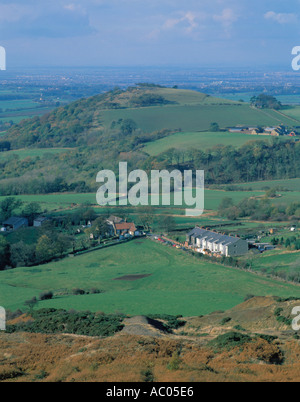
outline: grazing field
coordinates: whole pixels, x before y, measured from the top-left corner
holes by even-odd
[[[118,207],[101,207],[97,205],[96,196],[96,192],[94,193],[60,193],[40,195],[24,195],[16,196],[16,198],[21,200],[26,204],[32,202],[38,202],[44,210],[51,211],[69,208],[86,203],[96,206],[99,213],[104,210],[110,213],[118,213]],[[215,190],[205,189],[204,194],[204,207],[206,211],[217,211],[223,198],[227,197],[232,198],[233,202],[236,204],[246,198],[254,197],[258,199],[263,198],[265,194],[264,190],[241,191],[235,191]],[[300,197],[300,191],[280,191],[280,196],[270,200],[276,205],[285,204],[299,201]],[[181,215],[185,214],[185,208],[190,208],[184,204],[184,201],[182,206],[174,206],[171,199],[171,205],[154,207],[156,211],[160,210],[164,213],[171,213],[175,215]],[[137,212],[136,208],[129,205],[126,209],[125,213],[133,213]],[[0,202],[7,197],[0,197]]]
[[[290,274],[295,273],[300,271],[300,251],[290,253],[286,250],[281,250],[279,249],[266,252],[257,256],[249,257],[247,260],[252,262],[252,268],[257,271],[261,271],[271,273],[286,272]]]
[[[134,315],[163,313],[195,316],[212,312],[216,310],[226,310],[243,301],[247,294],[288,296],[300,296],[300,287],[279,282],[250,273],[229,268],[187,255],[185,252],[144,239],[116,246],[84,255],[30,268],[20,268],[0,272],[0,305],[12,310],[23,307],[23,302],[45,291],[53,291],[55,297],[51,300],[39,301],[37,308],[49,307],[81,310],[102,311],[108,313],[121,312]],[[96,287],[101,293],[76,296],[71,293],[75,287],[87,291]],[[143,278],[132,281],[120,280],[121,276],[143,275]]]
[[[292,118],[300,121],[300,106],[290,106],[289,108],[285,108],[283,111],[284,114]]]
[[[96,196],[96,192],[94,193],[64,193],[40,195],[24,195],[16,196],[16,198],[21,200],[25,203],[29,203],[35,201],[41,204],[43,208],[47,209],[49,211],[56,209],[62,209],[71,207],[74,204],[80,204],[89,203],[93,205],[97,205]],[[245,198],[254,196],[256,197],[263,196],[264,193],[259,191],[234,191],[212,190],[205,189],[205,209],[216,211],[218,208],[221,201],[224,197],[231,197],[236,203]],[[172,211],[176,214],[184,213],[185,204],[183,203],[182,207],[176,206],[174,211],[172,205],[172,196],[171,199],[171,206],[160,206],[166,213],[166,209]],[[117,209],[117,207],[109,207],[108,209]],[[284,193],[288,196],[295,193]],[[0,197],[0,203],[5,197]],[[282,196],[282,200],[286,200],[286,197]],[[133,211],[134,211],[134,207],[128,207]]]
[[[293,179],[276,180],[268,181],[252,182],[237,184],[238,187],[252,188],[254,190],[264,190],[267,188],[275,188],[277,187],[286,189],[290,191],[299,191],[300,187],[300,178],[295,178]]]
[[[211,148],[218,145],[231,145],[237,148],[250,141],[265,140],[270,137],[264,136],[254,136],[241,133],[219,132],[187,132],[183,133],[177,133],[161,139],[149,143],[142,149],[153,157],[170,148],[176,148],[181,150],[190,148],[203,150]]]
[[[130,118],[136,122],[139,128],[146,132],[151,132],[163,129],[181,129],[188,132],[203,131],[208,131],[212,122],[217,122],[221,128],[239,125],[261,125],[263,126],[285,124],[290,126],[295,124],[295,121],[272,110],[259,110],[251,108],[249,105],[237,104],[228,104],[224,101],[225,104],[176,105],[160,107],[161,106],[128,109],[108,110],[101,110],[100,117],[105,126],[109,127],[113,121]]]

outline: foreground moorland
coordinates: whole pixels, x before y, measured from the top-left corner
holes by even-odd
[[[179,328],[166,331],[165,319],[142,316],[123,318],[122,325],[113,336],[99,337],[67,334],[65,329],[56,334],[18,331],[0,334],[0,381],[27,382],[83,382],[87,381],[108,382],[150,382],[157,381],[194,382],[227,381],[270,382],[281,381],[288,382],[299,381],[300,377],[299,357],[300,353],[299,336],[290,327],[291,310],[300,301],[268,297],[253,297],[225,312],[219,311],[203,317],[183,317]],[[10,321],[10,327],[16,328],[25,324],[30,325],[30,316],[21,316]]]

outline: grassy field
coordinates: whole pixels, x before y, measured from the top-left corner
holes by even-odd
[[[202,261],[179,250],[158,244],[146,239],[140,239],[129,243],[102,250],[37,267],[23,268],[0,272],[0,305],[13,310],[23,307],[24,301],[38,295],[43,291],[52,290],[56,295],[54,299],[37,303],[39,308],[47,307],[110,312],[121,312],[131,314],[165,313],[192,316],[209,313],[216,310],[226,310],[241,302],[247,294],[289,296],[300,296],[300,287],[275,281],[245,272]],[[73,288],[87,289],[98,288],[102,293],[77,296],[70,294]],[[114,280],[125,275],[151,275],[137,280]]]
[[[251,182],[238,184],[236,185],[240,187],[251,188],[254,190],[263,190],[267,188],[274,188],[278,187],[282,188],[287,189],[290,191],[299,191],[300,187],[300,178],[294,178],[296,179],[291,179],[277,180],[269,181]]]
[[[176,129],[180,128],[184,131],[190,132],[201,131],[208,131],[212,122],[217,122],[221,128],[238,125],[261,125],[263,126],[283,124],[288,125],[294,125],[295,121],[272,110],[259,110],[251,108],[249,105],[223,104],[207,104],[209,105],[202,104],[198,105],[179,105],[159,107],[150,107],[101,111],[100,116],[106,126],[110,126],[112,122],[121,119],[131,118],[136,122],[139,128],[146,132],[150,132],[167,128],[172,129]],[[226,100],[222,102],[226,103]]]
[[[203,150],[211,148],[217,145],[231,145],[238,148],[250,141],[265,140],[270,137],[264,136],[254,136],[241,133],[217,132],[186,132],[182,133],[177,133],[167,137],[149,143],[142,149],[152,156],[154,156],[170,148],[176,148],[181,150],[190,148]],[[284,140],[288,140],[285,137]]]
[[[56,194],[36,195],[21,195],[15,197],[21,200],[26,204],[34,201],[40,203],[42,208],[48,211],[70,208],[74,204],[80,205],[86,203],[97,206],[97,209],[107,209],[116,211],[117,213],[118,207],[101,207],[97,205],[96,197],[96,193],[60,193]],[[205,189],[204,208],[208,211],[217,211],[222,199],[226,197],[232,198],[235,204],[236,204],[246,198],[254,197],[259,198],[263,197],[265,193],[261,190],[245,191],[236,191],[214,190]],[[299,201],[300,197],[300,191],[289,191],[287,192],[280,192],[280,196],[271,200],[275,205],[286,204]],[[173,213],[176,215],[184,215],[186,206],[183,201],[183,206],[172,206],[172,196],[171,198],[171,206],[161,206],[154,209],[160,209],[164,211],[164,213]],[[134,207],[128,206],[127,212],[134,213]],[[0,197],[0,202],[7,197]]]
[[[299,120],[300,118],[300,106],[291,106],[289,107],[284,109],[283,112],[286,115],[292,118]]]
[[[295,272],[299,272],[300,266],[300,251],[290,253],[286,250],[277,249],[263,253],[253,257],[248,257],[247,260],[252,262],[252,268],[257,271],[264,271],[268,273],[277,272],[285,272],[290,273]]]

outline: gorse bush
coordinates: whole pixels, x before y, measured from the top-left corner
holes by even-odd
[[[56,310],[58,309],[47,308],[49,309],[42,309],[31,313],[32,320],[27,323],[22,323],[15,325],[10,325],[6,328],[8,332],[16,332],[23,331],[27,332],[52,334],[59,333],[67,333],[92,336],[101,336],[105,337],[110,336],[119,331],[123,328],[122,320],[125,317],[121,315],[110,315],[98,314],[90,312],[83,312],[67,311],[62,309]]]
[[[250,336],[236,332],[228,332],[228,333],[220,335],[216,338],[209,342],[209,346],[216,350],[229,350],[234,348],[238,346],[242,346],[246,343],[250,342],[252,339]]]

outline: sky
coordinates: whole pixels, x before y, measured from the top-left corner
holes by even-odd
[[[300,0],[107,0],[0,0],[0,46],[5,47],[7,54],[7,67],[88,66],[152,66],[235,67],[290,66],[292,60],[291,51],[294,46],[300,46]]]

